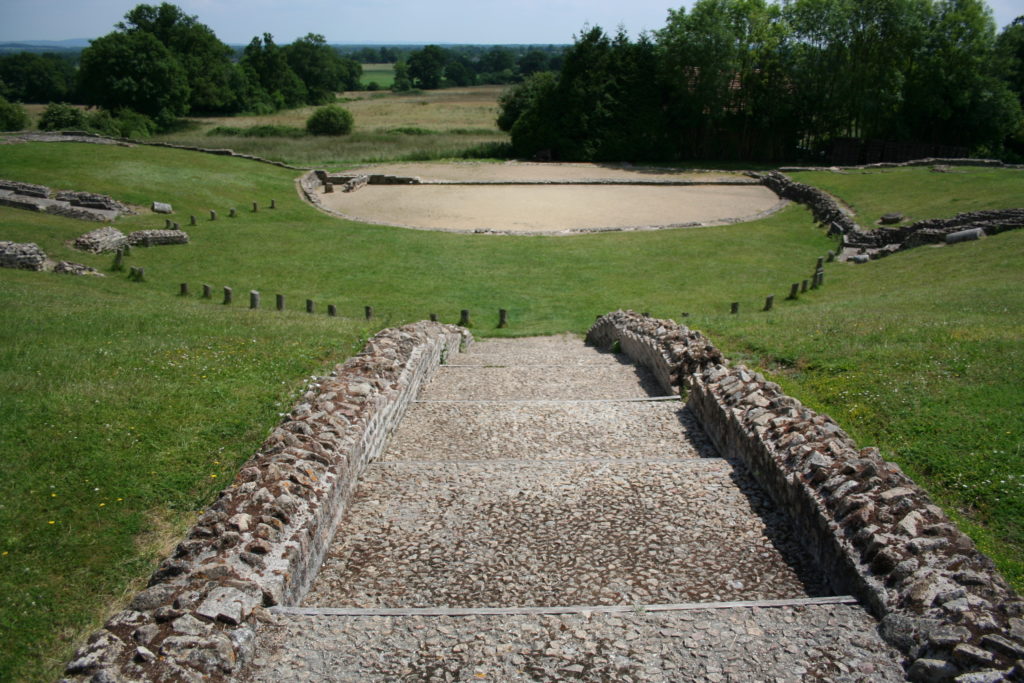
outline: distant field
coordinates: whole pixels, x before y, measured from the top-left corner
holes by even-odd
[[[0,681],[53,681],[76,644],[139,587],[183,529],[232,477],[307,381],[352,354],[372,331],[437,314],[448,323],[470,308],[478,336],[583,333],[598,315],[621,307],[679,319],[709,334],[733,360],[762,368],[810,407],[833,415],[863,446],[875,445],[914,476],[962,524],[1019,590],[1024,581],[1024,230],[952,247],[924,247],[861,266],[829,264],[824,289],[782,302],[790,284],[810,275],[816,259],[836,244],[796,205],[762,221],[706,229],[548,237],[460,235],[389,228],[333,219],[301,203],[294,189],[295,172],[243,160],[160,148],[38,143],[0,146],[0,167],[7,178],[106,193],[140,206],[157,199],[173,203],[178,217],[201,216],[188,246],[134,249],[128,263],[147,270],[143,284],[109,271],[112,257],[77,253],[68,242],[95,225],[0,206],[0,239],[36,242],[53,257],[83,262],[108,272],[105,279],[0,270],[4,320],[0,340],[0,453],[0,508]],[[923,171],[894,175],[920,218],[955,213],[944,178]],[[995,170],[986,182],[986,206],[1020,206],[1019,171]],[[179,282],[235,287],[235,305],[177,296]],[[859,208],[872,200],[874,176],[850,175],[838,195]],[[289,311],[248,311],[241,291],[285,294]],[[443,126],[442,98],[424,99],[419,127]],[[339,319],[298,311],[305,298],[338,305]],[[117,221],[122,231],[158,226],[163,219],[146,214]],[[400,105],[376,116],[382,127],[397,125],[405,116]],[[463,94],[467,120],[476,116],[473,90]],[[510,329],[496,329],[498,308],[509,309]],[[369,324],[360,317],[364,305],[373,305],[380,316]],[[759,312],[766,294],[776,294],[775,311]],[[264,208],[256,215],[244,209],[256,199]],[[741,302],[741,315],[727,313],[732,301]],[[221,212],[217,223],[205,219],[210,208]],[[225,217],[231,207],[242,209],[236,220]]]
[[[362,64],[363,71],[361,81],[364,87],[369,86],[371,82],[375,82],[383,89],[388,89],[394,84],[394,64]]]
[[[316,107],[307,107],[258,116],[208,117],[193,119],[195,126],[193,130],[156,137],[169,142],[210,147],[229,147],[237,151],[300,165],[336,168],[362,162],[401,160],[411,161],[460,157],[468,149],[476,148],[482,151],[474,156],[487,156],[488,147],[508,142],[508,135],[497,129],[498,98],[504,86],[478,86],[401,94],[388,91],[348,93],[338,102],[353,113],[356,127],[351,135],[337,137],[281,138],[252,138],[206,135],[211,130],[219,126],[241,127],[276,125],[302,128]]]

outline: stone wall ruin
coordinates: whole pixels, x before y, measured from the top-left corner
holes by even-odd
[[[409,403],[443,359],[473,340],[467,331],[450,325],[423,322],[383,331],[370,340],[362,352],[315,381],[251,459],[150,578],[149,587],[138,594],[79,650],[65,671],[70,681],[124,680],[169,682],[207,680],[239,671],[254,653],[254,632],[248,625],[263,607],[297,602],[309,587],[365,465],[379,456]]]
[[[1019,680],[1024,674],[1024,603],[985,556],[899,467],[884,460],[875,448],[860,448],[830,417],[812,412],[772,382],[742,366],[731,367],[705,336],[669,320],[650,319],[632,312],[619,311],[600,318],[587,334],[588,342],[605,348],[618,341],[623,351],[689,397],[687,402],[720,452],[737,456],[797,526],[797,534],[840,592],[852,592],[880,618],[883,638],[906,655],[908,676],[915,681],[985,681]]]

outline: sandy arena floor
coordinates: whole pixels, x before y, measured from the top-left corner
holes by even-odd
[[[574,231],[723,224],[757,217],[780,207],[780,200],[773,192],[760,185],[719,185],[667,186],[626,184],[578,185],[424,185],[367,186],[353,193],[336,192],[319,195],[326,209],[360,222],[424,229],[467,231],[486,230],[515,233],[552,233]],[[647,181],[712,181],[743,179],[739,174],[667,171],[663,169],[642,169],[588,164],[462,163],[458,164],[394,164],[360,168],[360,172],[421,177],[424,181],[578,182],[583,181],[636,183]]]

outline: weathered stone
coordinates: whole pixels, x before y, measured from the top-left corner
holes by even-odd
[[[6,241],[0,241],[0,267],[40,271],[44,269],[46,255],[35,243],[17,243]]]
[[[212,626],[210,623],[204,622],[196,618],[190,614],[186,614],[172,621],[172,628],[174,632],[182,635],[197,636],[201,636],[210,633]]]
[[[165,214],[169,214],[173,213],[173,209],[171,204],[167,203],[160,202],[154,201],[151,206],[151,210],[155,213]]]
[[[123,248],[128,242],[127,237],[119,230],[111,226],[107,226],[92,231],[81,236],[74,241],[74,248],[82,250],[97,253],[113,252]]]
[[[1015,659],[1024,659],[1024,646],[1020,643],[998,634],[989,634],[982,637],[981,643],[982,647],[993,652]]]
[[[111,632],[103,631],[99,636],[91,639],[89,643],[77,651],[75,659],[66,667],[66,674],[88,674],[93,673],[113,663],[125,648],[125,644]]]
[[[127,238],[130,246],[147,246],[187,244],[189,241],[189,236],[186,232],[179,230],[142,230],[130,233]]]
[[[995,656],[991,653],[983,649],[967,643],[960,643],[954,647],[952,653],[957,662],[966,667],[991,666],[995,663]]]
[[[247,618],[254,608],[262,604],[262,591],[253,584],[243,589],[225,586],[214,589],[196,610],[196,614],[213,620],[217,620],[236,625],[241,623]]]
[[[916,659],[908,671],[908,679],[916,683],[943,683],[951,680],[960,673],[960,669],[954,664],[945,660],[927,659]]]
[[[162,583],[150,587],[136,594],[129,604],[130,609],[141,611],[151,611],[161,606],[170,605],[174,596],[181,587],[172,584]]]
[[[210,675],[225,674],[232,673],[236,667],[237,658],[230,638],[222,633],[214,633],[207,637],[185,636],[170,636],[163,641],[159,652],[164,656],[173,658]]]

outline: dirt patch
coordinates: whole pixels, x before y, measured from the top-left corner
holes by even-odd
[[[424,182],[448,182],[456,184],[372,185],[350,193],[336,192],[319,195],[324,208],[340,216],[362,222],[420,229],[528,234],[719,225],[758,218],[780,208],[783,204],[773,192],[758,184],[669,185],[664,183],[699,183],[744,182],[743,175],[712,172],[681,172],[588,164],[464,163],[456,164],[395,164],[360,168],[358,172],[420,177]],[[457,183],[525,183],[506,185],[478,185]]]

